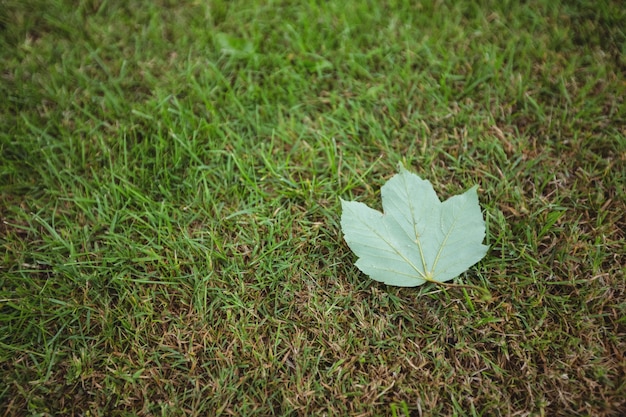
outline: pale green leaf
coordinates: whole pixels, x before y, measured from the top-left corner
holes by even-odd
[[[347,244],[358,257],[356,265],[360,270],[375,280],[397,286],[417,286],[429,281],[445,282],[455,278],[484,257],[489,246],[482,245],[485,234],[485,225],[479,204],[475,186],[461,195],[454,196],[442,203],[437,196],[430,182],[401,168],[400,173],[391,178],[381,189],[384,214],[362,203],[342,201],[341,225]]]

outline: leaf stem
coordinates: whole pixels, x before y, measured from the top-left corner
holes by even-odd
[[[474,285],[468,284],[460,284],[456,283],[442,282],[427,278],[422,277],[425,281],[434,284],[450,288],[463,288],[467,289],[476,290],[482,293],[482,297],[487,299],[491,299],[491,293],[488,289]]]

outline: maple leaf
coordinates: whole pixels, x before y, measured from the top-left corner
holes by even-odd
[[[400,172],[390,179],[381,189],[384,214],[361,203],[341,200],[342,206],[341,225],[347,244],[359,258],[355,265],[374,280],[397,286],[417,286],[427,282],[444,282],[455,278],[484,257],[489,247],[482,244],[485,234],[485,225],[479,204],[475,186],[464,193],[450,198],[442,203],[437,196],[430,182],[425,180],[401,167]]]

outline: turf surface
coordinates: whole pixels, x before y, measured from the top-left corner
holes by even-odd
[[[276,1],[2,0],[0,15],[0,415],[179,416],[185,415],[620,416],[626,414],[626,194],[626,12],[619,1]],[[399,162],[429,181],[444,199],[478,184],[490,249],[485,259],[455,281],[487,288],[490,298],[478,291],[437,287],[393,288],[371,281],[356,269],[339,227],[340,197],[380,207],[380,186],[395,173]]]

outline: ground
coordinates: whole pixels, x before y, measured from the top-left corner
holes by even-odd
[[[620,416],[626,414],[626,193],[626,12],[619,1],[403,1],[301,2],[258,0],[119,1],[3,0],[0,19],[0,415],[181,416],[186,415],[379,416]],[[486,225],[487,256],[453,282],[477,287],[391,287],[371,280],[360,272],[340,230],[341,199],[360,201],[380,210],[380,187],[397,172],[398,163],[431,182],[442,199],[476,186]]]

